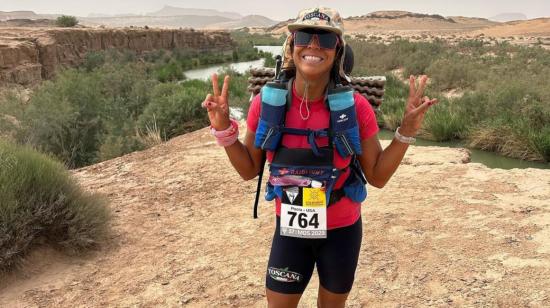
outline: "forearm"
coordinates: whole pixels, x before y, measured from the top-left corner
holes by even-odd
[[[373,170],[372,185],[381,188],[388,182],[399,166],[407,150],[409,145],[407,143],[403,143],[399,141],[394,138],[388,147],[385,148],[379,155]]]
[[[260,168],[259,163],[255,163],[252,158],[251,154],[245,145],[238,140],[233,144],[224,148],[229,159],[231,163],[234,168],[244,180],[249,180],[255,178],[258,173]]]
[[[394,138],[389,146],[383,150],[376,136],[365,139],[362,143],[363,152],[359,157],[363,171],[369,183],[376,187],[382,188],[386,184],[397,169],[401,162],[409,145],[407,142],[414,142],[414,137],[420,128],[426,112],[430,106],[438,103],[438,99],[431,99],[426,96],[422,96],[428,79],[425,75],[421,76],[418,89],[416,85],[416,78],[411,75],[409,79],[410,89],[403,118]]]

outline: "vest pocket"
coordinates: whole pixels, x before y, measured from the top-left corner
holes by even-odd
[[[282,134],[279,127],[271,124],[264,120],[260,119],[258,127],[256,131],[255,140],[255,147],[260,148],[267,151],[275,151],[277,148],[281,138]]]
[[[265,196],[265,200],[267,201],[271,201],[275,199],[277,197],[282,198],[282,192],[283,194],[282,186],[275,186],[268,182],[267,181]]]
[[[335,133],[333,139],[333,143],[337,150],[339,154],[343,157],[347,157],[351,155],[358,154],[362,153],[359,135],[358,127],[353,127],[344,131]]]
[[[366,199],[367,197],[367,189],[365,183],[364,185],[361,181],[357,181],[355,182],[350,184],[343,187],[345,195],[349,198],[354,202],[360,203]]]

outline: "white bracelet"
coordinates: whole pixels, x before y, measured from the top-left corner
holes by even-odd
[[[403,143],[410,144],[414,143],[416,140],[416,138],[412,137],[408,137],[404,136],[399,133],[399,128],[401,127],[398,127],[395,132],[395,138],[399,141]]]

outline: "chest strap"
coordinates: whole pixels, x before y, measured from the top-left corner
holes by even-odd
[[[319,150],[317,143],[315,142],[315,138],[320,137],[329,137],[329,133],[327,129],[317,130],[304,129],[288,128],[286,127],[281,129],[281,133],[288,134],[306,136],[311,149],[315,156],[322,156]]]

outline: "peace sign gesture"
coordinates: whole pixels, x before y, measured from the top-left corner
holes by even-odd
[[[414,137],[421,126],[425,114],[430,106],[438,103],[438,99],[431,99],[428,97],[423,95],[428,79],[426,75],[419,76],[419,84],[417,88],[416,83],[416,79],[412,74],[409,78],[410,87],[409,96],[406,103],[404,115],[399,132],[403,135],[409,137]]]
[[[205,100],[202,104],[203,107],[207,109],[208,114],[211,125],[214,129],[218,131],[222,131],[226,129],[230,126],[229,111],[228,101],[229,93],[229,83],[230,77],[227,75],[225,76],[221,92],[220,91],[218,83],[218,76],[214,73],[211,78],[212,79],[213,95],[209,92],[205,99]]]

